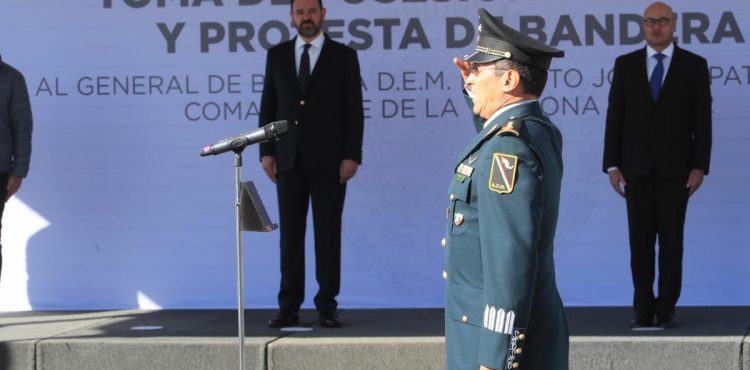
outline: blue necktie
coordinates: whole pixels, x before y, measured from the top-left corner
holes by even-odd
[[[650,84],[652,97],[654,102],[656,102],[659,96],[660,91],[664,74],[664,68],[662,60],[667,56],[661,53],[658,53],[653,56],[658,61],[654,69],[650,80]]]

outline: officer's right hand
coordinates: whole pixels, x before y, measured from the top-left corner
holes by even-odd
[[[620,196],[625,197],[625,192],[624,188],[627,184],[627,183],[622,173],[619,169],[614,169],[608,172],[610,183],[613,188]]]
[[[468,62],[458,58],[453,58],[453,62],[457,67],[458,68],[465,83],[466,80],[469,76],[471,72],[471,62]]]
[[[274,156],[263,156],[261,159],[262,166],[264,171],[269,178],[272,182],[276,183],[277,177],[276,160]]]

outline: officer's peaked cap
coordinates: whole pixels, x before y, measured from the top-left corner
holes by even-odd
[[[513,60],[547,70],[553,57],[564,57],[564,51],[554,48],[513,29],[499,21],[484,8],[478,10],[479,16],[479,35],[475,52],[467,57],[465,61],[477,63],[486,63],[504,59]]]

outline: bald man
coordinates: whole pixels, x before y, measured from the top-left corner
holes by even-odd
[[[684,223],[689,197],[697,191],[709,169],[711,146],[711,98],[707,60],[677,46],[673,39],[676,24],[674,11],[665,3],[657,2],[648,6],[644,12],[642,25],[647,45],[639,50],[618,57],[615,62],[606,121],[603,167],[615,192],[625,199],[627,207],[634,295],[633,302],[635,317],[631,324],[633,330],[670,327],[681,289]],[[654,293],[653,288],[656,272],[656,240],[659,244],[658,255],[658,293]]]

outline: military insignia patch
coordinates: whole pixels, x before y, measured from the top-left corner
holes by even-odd
[[[472,175],[474,168],[465,164],[461,163],[458,167],[456,171],[458,173],[463,175],[467,177],[469,177]]]
[[[501,136],[508,136],[512,135],[517,137],[521,135],[519,131],[523,121],[519,120],[514,117],[511,117],[496,135]]]
[[[518,160],[517,156],[501,153],[493,153],[493,158],[489,180],[489,189],[500,194],[507,194],[512,193],[515,184]]]
[[[461,225],[463,223],[464,219],[464,215],[461,213],[455,213],[454,216],[454,224],[457,226]]]
[[[513,310],[508,310],[507,312],[503,308],[486,305],[484,315],[484,328],[499,333],[510,334],[514,327],[515,314]]]

